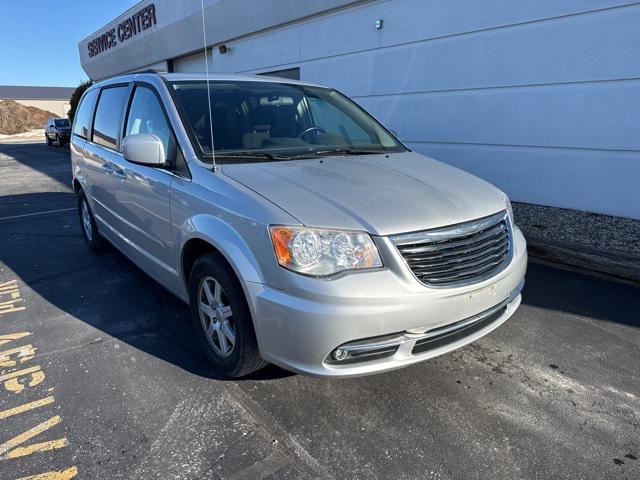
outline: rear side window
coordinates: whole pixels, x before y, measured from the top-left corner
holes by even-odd
[[[86,93],[80,105],[77,110],[75,115],[73,133],[83,138],[88,138],[90,128],[92,111],[98,92],[97,88]]]
[[[128,91],[128,86],[122,86],[120,87],[111,87],[103,89],[99,98],[94,121],[93,138],[93,142],[116,150],[117,146],[118,133],[121,123],[124,106]]]

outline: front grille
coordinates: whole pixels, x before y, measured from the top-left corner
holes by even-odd
[[[435,286],[448,286],[475,283],[495,275],[507,265],[511,257],[511,231],[506,211],[499,214],[470,222],[432,230],[394,236],[391,238],[415,276],[424,284]]]

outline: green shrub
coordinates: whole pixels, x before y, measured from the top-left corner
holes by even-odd
[[[89,87],[93,85],[93,81],[89,80],[88,81],[81,83],[75,90],[71,97],[70,102],[70,109],[68,113],[68,116],[70,123],[74,121],[73,120],[77,106],[83,94]]]

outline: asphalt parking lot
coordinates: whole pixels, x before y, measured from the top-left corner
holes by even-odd
[[[231,381],[216,376],[196,347],[186,307],[115,251],[95,256],[83,246],[70,184],[69,150],[37,143],[0,144],[0,478],[80,479],[315,478],[553,479],[557,478],[640,479],[640,288],[538,264],[530,264],[522,305],[515,316],[492,334],[459,351],[396,372],[348,380],[311,379],[271,367],[248,379]]]

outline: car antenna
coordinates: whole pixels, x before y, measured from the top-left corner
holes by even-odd
[[[212,159],[212,171],[216,173],[215,145],[214,147],[213,117],[211,102],[211,98],[209,72],[206,40],[206,26],[204,10],[204,0],[201,0],[201,10],[203,33],[203,46],[205,61],[206,77],[207,91],[210,132]]]

